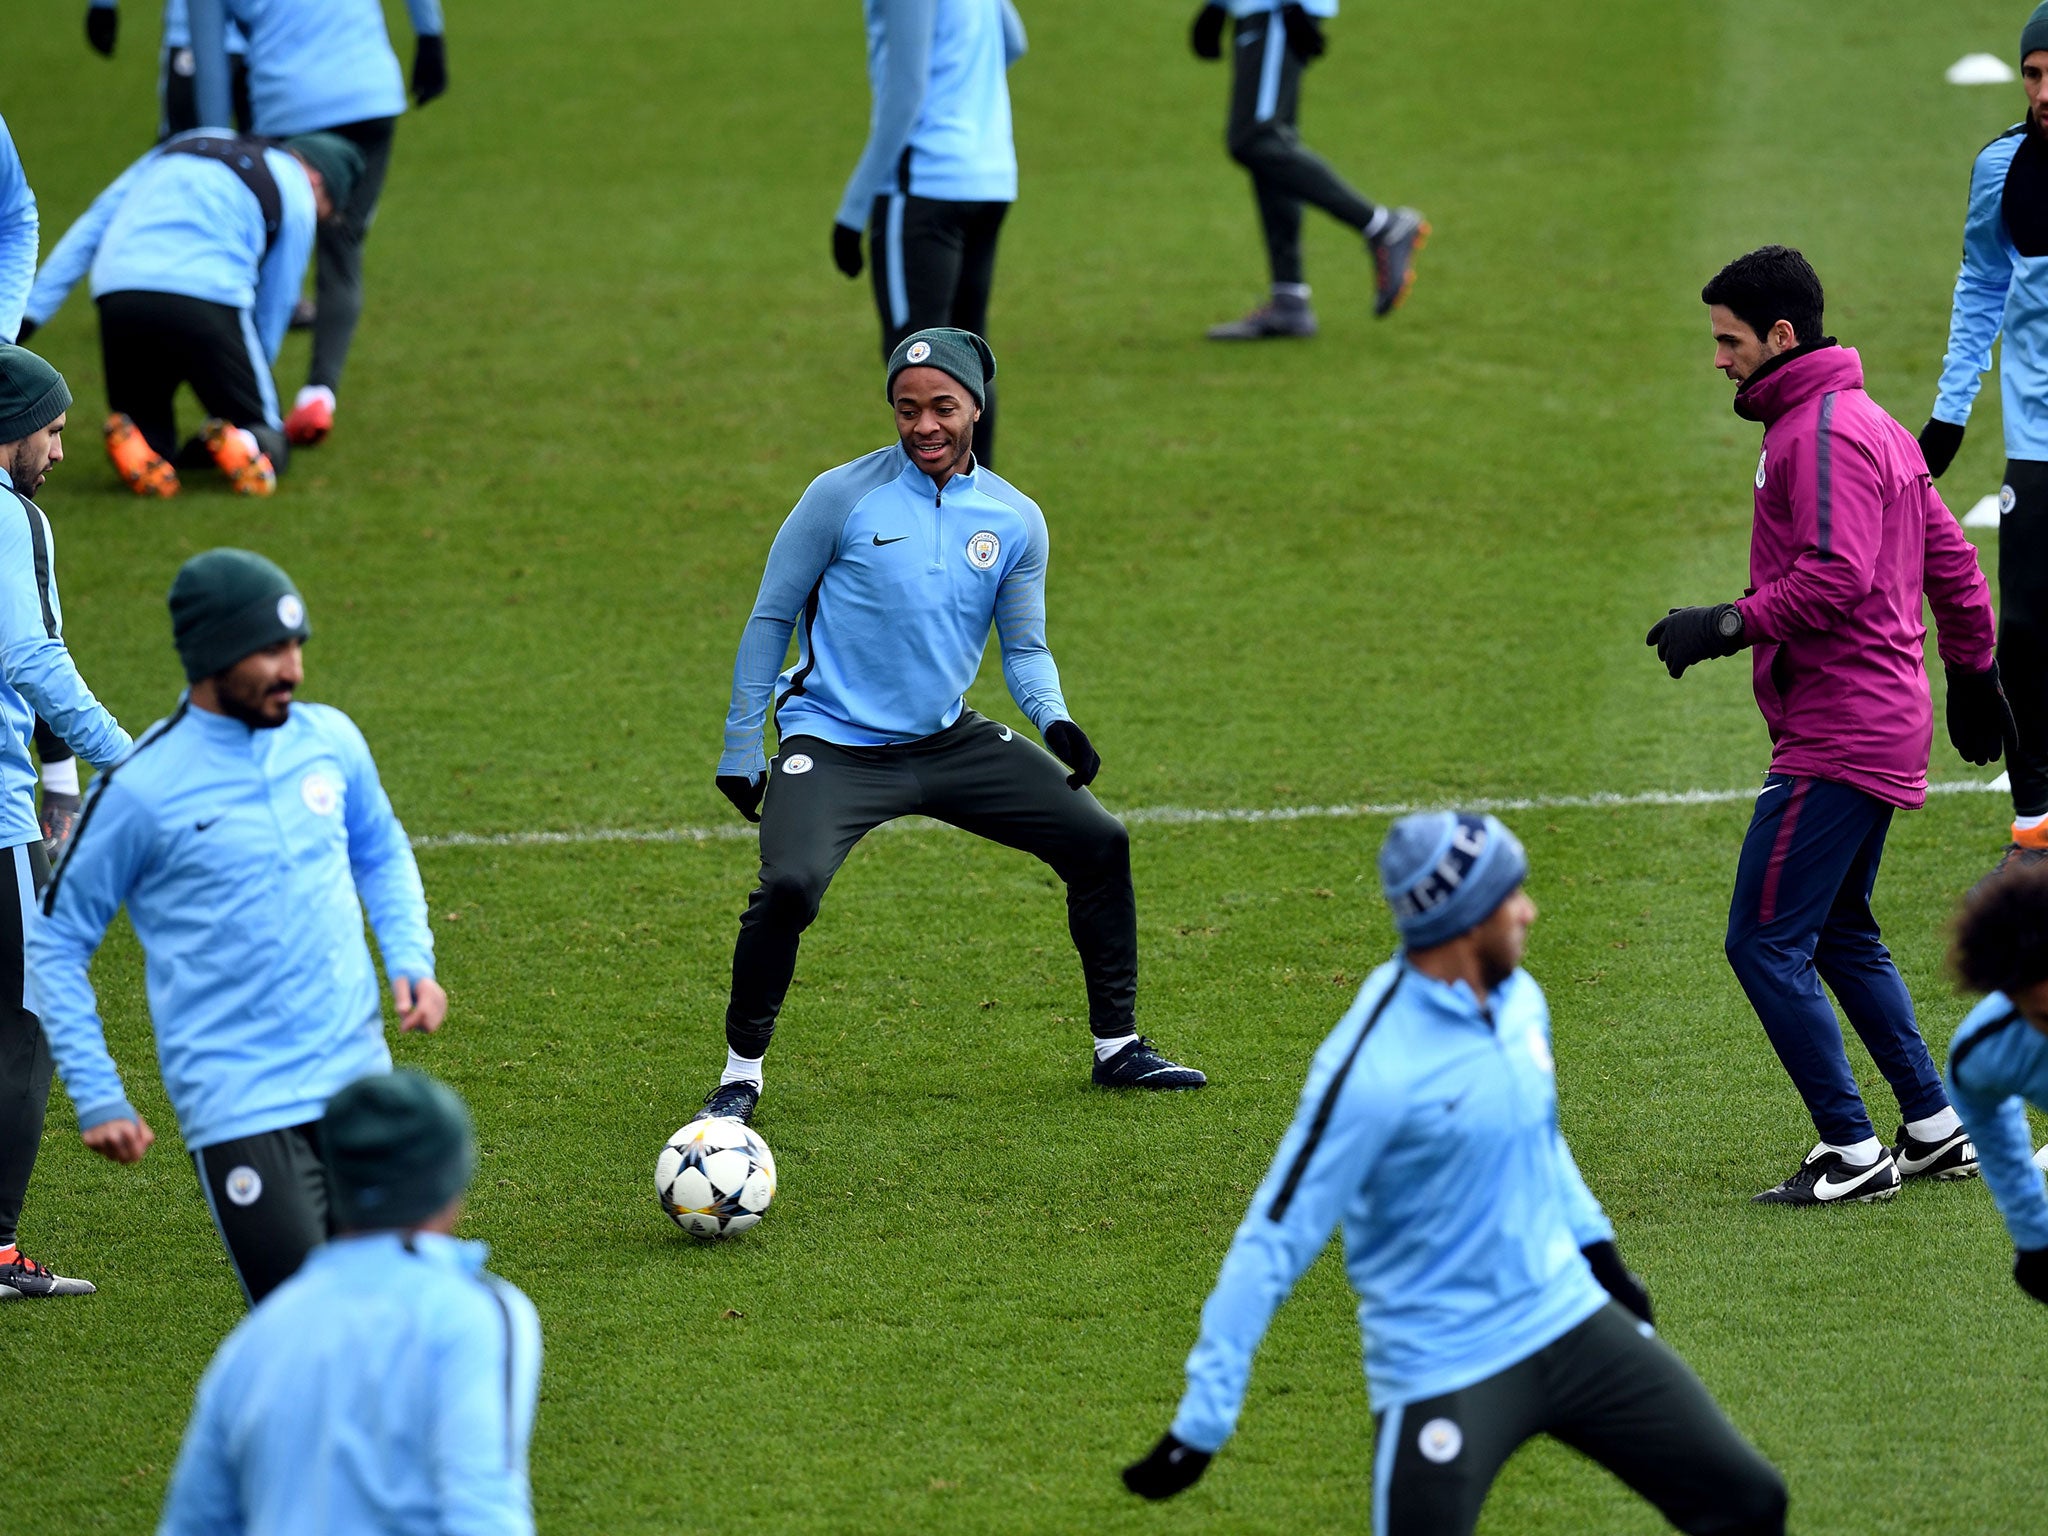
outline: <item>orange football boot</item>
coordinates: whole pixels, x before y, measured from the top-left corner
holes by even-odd
[[[209,418],[201,427],[202,439],[209,453],[237,495],[267,497],[276,489],[276,473],[268,456],[259,449],[252,434],[219,418]]]
[[[180,483],[174,467],[152,449],[131,418],[126,413],[115,413],[107,418],[103,429],[107,453],[120,478],[138,495],[168,498],[179,493]]]

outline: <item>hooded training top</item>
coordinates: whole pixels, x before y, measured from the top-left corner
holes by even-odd
[[[220,160],[192,153],[164,153],[159,145],[124,171],[65,233],[38,274],[27,312],[39,325],[46,324],[89,270],[92,298],[124,290],[177,294],[245,311],[244,335],[269,363],[275,361],[287,331],[315,238],[317,210],[310,180],[300,160],[280,148],[264,149],[264,162],[280,191],[280,226],[272,242],[256,195],[231,166]],[[173,137],[167,145],[195,137],[233,137],[229,130],[200,128]]]
[[[1976,1149],[1984,1178],[2017,1249],[2048,1248],[2048,1197],[2041,1168],[2035,1164],[2026,1104],[2048,1109],[2048,1038],[2027,1023],[2006,994],[1993,992],[1969,1013],[1951,1041],[1945,1080],[1949,1097]]]
[[[1774,743],[1770,772],[1842,783],[1899,808],[1924,804],[1933,712],[1924,661],[1923,595],[1935,614],[1940,658],[1949,666],[1980,673],[1993,661],[1994,623],[1988,588],[1970,543],[1933,487],[1916,440],[1867,396],[1856,351],[1824,341],[1766,363],[1735,396],[1736,414],[1766,426],[1755,482],[1749,589],[1738,604],[1752,651],[1754,693]]]
[[[814,480],[778,532],[739,649],[718,774],[752,776],[765,770],[765,725],[772,699],[778,739],[807,734],[843,746],[893,745],[934,735],[957,721],[980,666],[992,622],[999,636],[1005,679],[1017,705],[1040,731],[1068,714],[1045,634],[1046,523],[1035,502],[979,464],[938,490],[898,443],[828,472]],[[797,662],[777,675],[800,619]]]
[[[266,136],[285,136],[398,116],[406,110],[406,81],[391,43],[380,0],[188,0],[198,114],[203,123],[231,122],[226,25],[235,22],[247,38],[248,79],[253,132]],[[405,0],[416,36],[441,36],[444,25],[439,0]]]
[[[12,342],[18,333],[35,271],[39,248],[38,208],[4,118],[0,118],[0,341]]]
[[[2048,461],[2048,140],[2024,121],[1993,140],[1977,155],[1972,171],[1961,261],[1954,290],[1949,341],[1932,416],[1943,421],[1966,426],[1984,374],[1991,366],[1991,347],[2003,334],[2000,373],[2006,455],[2011,459]]]
[[[483,1269],[486,1247],[432,1232],[382,1231],[338,1238],[314,1249],[300,1269],[244,1318],[217,1351],[201,1380],[167,1495],[158,1536],[526,1536],[534,1530],[528,1464],[543,1346],[537,1314],[525,1294]]]
[[[1357,1295],[1373,1411],[1441,1395],[1484,1380],[1551,1343],[1600,1309],[1609,1300],[1580,1250],[1614,1231],[1581,1177],[1559,1131],[1547,1004],[1535,980],[1519,969],[1481,1004],[1464,982],[1444,983],[1413,969],[1400,956],[1376,969],[1313,1059],[1295,1118],[1229,1247],[1186,1368],[1187,1384],[1171,1432],[1196,1449],[1215,1452],[1236,1427],[1254,1354],[1277,1308],[1341,1222],[1348,1277]]]
[[[109,923],[124,902],[145,955],[148,1001],[164,1083],[188,1150],[316,1120],[339,1088],[390,1066],[377,979],[362,925],[366,907],[389,976],[432,977],[433,943],[417,865],[361,734],[345,714],[328,705],[295,702],[284,725],[262,731],[187,703],[148,733],[125,762],[96,780],[27,946],[34,1005],[83,1129],[135,1115],[109,1052],[87,969]]]
[[[80,675],[61,635],[62,614],[54,574],[54,542],[49,522],[35,503],[15,492],[0,471],[0,849],[42,839],[35,798],[40,776],[31,748],[38,715],[80,756],[102,770],[119,761],[132,745],[128,734],[92,693]]]
[[[876,196],[905,193],[934,200],[1011,202],[1017,195],[1017,172],[1006,70],[1027,49],[1023,24],[1010,0],[864,0],[872,104],[869,136],[835,216],[838,225],[865,228]]]

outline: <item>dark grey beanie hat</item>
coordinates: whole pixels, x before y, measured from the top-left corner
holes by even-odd
[[[2021,32],[2019,53],[2022,63],[2031,52],[2048,48],[2048,0],[2044,0],[2031,13]]]
[[[27,349],[9,344],[0,344],[0,442],[14,443],[42,429],[71,407],[72,397],[61,374],[43,358]]]
[[[908,367],[929,366],[948,374],[969,391],[978,406],[985,407],[988,383],[996,376],[996,362],[986,342],[976,334],[959,328],[941,327],[919,330],[904,338],[893,351],[888,361],[885,398],[893,402],[896,378]]]
[[[219,547],[192,557],[179,569],[168,597],[174,638],[188,681],[194,682],[223,672],[248,655],[287,639],[307,640],[312,632],[303,599],[285,572],[267,558],[246,550]]]
[[[338,1228],[364,1230],[414,1226],[433,1215],[467,1187],[474,1173],[477,1155],[470,1115],[460,1097],[450,1088],[424,1073],[402,1069],[356,1081],[333,1096],[320,1123],[320,1147]]]
[[[326,187],[330,201],[337,210],[347,206],[365,169],[365,157],[355,144],[337,134],[325,132],[315,132],[289,137],[283,145],[319,173]]]

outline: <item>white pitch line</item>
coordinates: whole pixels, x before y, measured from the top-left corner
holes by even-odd
[[[1448,809],[1498,813],[1559,809],[1621,809],[1717,805],[1755,799],[1758,788],[1594,793],[1575,795],[1464,799],[1453,802],[1391,802],[1261,808],[1140,807],[1115,814],[1127,825],[1251,824],[1389,817],[1425,810]],[[752,825],[736,823],[709,827],[678,827],[643,829],[601,828],[579,830],[428,834],[411,838],[414,849],[546,847],[606,844],[669,844],[748,839],[757,835]],[[1929,786],[1930,795],[2002,792],[2007,787],[2001,778],[1987,783],[1970,780],[1937,782]],[[893,822],[883,829],[926,830],[945,825],[920,816]]]

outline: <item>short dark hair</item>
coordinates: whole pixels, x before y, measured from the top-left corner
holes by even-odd
[[[1729,263],[1704,286],[1700,295],[1704,304],[1725,306],[1762,340],[1780,318],[1790,324],[1801,346],[1822,340],[1824,296],[1818,275],[1798,250],[1780,245],[1769,245],[1750,252]]]
[[[2016,865],[1985,879],[1968,895],[1954,923],[1949,965],[1962,986],[1978,992],[2002,991],[2011,994],[2048,979],[2048,862],[2024,866]]]

